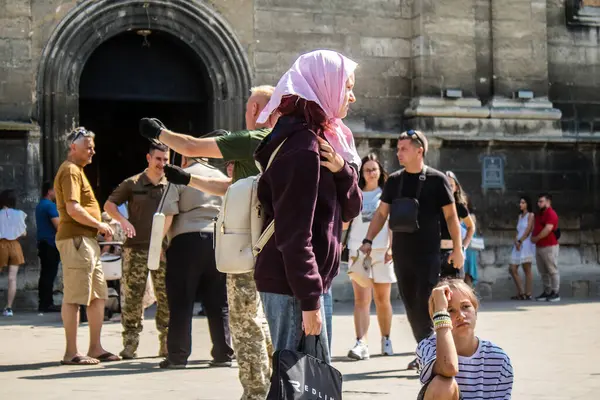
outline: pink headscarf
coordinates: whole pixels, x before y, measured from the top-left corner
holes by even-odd
[[[269,102],[259,116],[257,122],[262,123],[266,122],[268,118],[279,106],[283,97],[289,95],[295,95],[318,104],[325,113],[333,130],[324,131],[326,138],[335,150],[339,154],[348,162],[356,164],[360,168],[361,160],[357,153],[353,136],[351,131],[342,121],[339,117],[339,111],[342,105],[345,94],[346,82],[357,67],[357,63],[336,52],[328,50],[317,50],[300,56],[289,70],[280,79]]]

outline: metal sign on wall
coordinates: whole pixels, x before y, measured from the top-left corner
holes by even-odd
[[[505,184],[504,175],[504,158],[501,156],[495,156],[487,155],[482,157],[482,189],[504,189]]]

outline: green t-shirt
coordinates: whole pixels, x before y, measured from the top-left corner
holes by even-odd
[[[271,132],[270,127],[256,130],[248,130],[233,132],[228,135],[215,138],[218,147],[223,157],[225,162],[234,161],[233,182],[251,176],[257,175],[259,172],[253,156],[256,149],[263,139]]]

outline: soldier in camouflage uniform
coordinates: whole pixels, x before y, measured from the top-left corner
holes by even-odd
[[[163,145],[152,144],[147,155],[148,167],[145,171],[123,181],[109,197],[104,206],[106,212],[120,223],[127,237],[124,246],[124,258],[121,285],[123,300],[121,316],[124,350],[119,354],[125,359],[135,359],[142,327],[143,311],[143,299],[149,272],[147,265],[153,215],[157,210],[167,183],[164,174],[164,166],[169,162],[169,150]],[[156,326],[159,333],[159,348],[158,355],[164,357],[167,353],[166,344],[169,316],[165,279],[166,273],[166,264],[161,261],[158,270],[150,271],[157,301]],[[118,211],[118,206],[127,201],[129,220]]]
[[[272,370],[272,361],[273,347],[261,300],[256,288],[253,272],[242,274],[227,274],[227,289],[230,314],[229,318],[232,340],[239,368],[239,378],[243,388],[242,400],[265,400],[269,390]],[[276,121],[275,116],[264,124],[257,124],[256,120],[270,99],[274,89],[272,86],[260,86],[253,89],[246,106],[246,124],[248,130],[235,132],[220,137],[199,139],[188,136],[181,140],[182,135],[171,132],[149,119],[143,119],[140,123],[140,133],[147,138],[159,139],[181,154],[192,157],[220,158],[228,162],[233,162],[232,182],[258,174],[253,155],[260,142],[269,134]],[[198,180],[198,185],[194,184],[197,189],[216,194],[212,185],[201,186]]]

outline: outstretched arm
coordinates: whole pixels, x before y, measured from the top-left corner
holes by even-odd
[[[209,194],[220,196],[224,196],[227,190],[231,184],[231,178],[223,178],[205,177],[197,175],[192,174],[190,182],[188,185],[189,186]]]
[[[198,138],[188,135],[176,133],[169,130],[163,129],[159,135],[159,140],[173,150],[185,156],[192,157],[222,158],[222,154],[218,147],[214,138]]]
[[[188,135],[181,134],[170,131],[158,119],[152,118],[141,118],[139,125],[139,130],[141,135],[152,141],[158,140],[177,152],[185,156],[194,157],[222,158],[222,155],[218,147],[214,138],[198,138]]]

